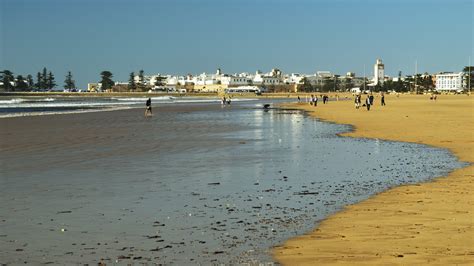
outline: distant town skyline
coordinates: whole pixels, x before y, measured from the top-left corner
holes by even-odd
[[[372,0],[352,1],[347,0],[323,1],[296,0],[256,1],[179,0],[175,1],[121,0],[74,0],[70,1],[50,0],[0,0],[0,70],[7,69],[18,75],[35,75],[45,67],[54,73],[58,87],[63,85],[67,71],[71,71],[78,87],[85,88],[87,83],[99,81],[101,71],[108,70],[112,72],[116,81],[127,81],[131,71],[136,73],[142,68],[146,74],[184,74],[213,73],[219,67],[226,73],[252,72],[259,70],[267,72],[276,67],[287,73],[294,72],[308,74],[326,70],[339,74],[354,72],[359,76],[363,76],[364,64],[367,77],[373,75],[373,64],[378,57],[385,63],[385,75],[396,76],[400,70],[405,75],[414,73],[416,60],[419,73],[447,71],[459,72],[467,65],[469,56],[473,62],[474,5],[472,0],[434,1],[423,0],[379,1]]]

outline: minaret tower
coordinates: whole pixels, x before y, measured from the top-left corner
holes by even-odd
[[[376,63],[374,66],[374,84],[377,85],[379,85],[377,84],[383,85],[384,79],[384,64],[383,64],[381,59],[377,59],[376,62]]]

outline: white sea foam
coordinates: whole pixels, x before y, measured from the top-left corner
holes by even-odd
[[[14,99],[6,100],[0,100],[0,104],[18,104],[26,102],[52,102],[56,100],[55,98],[42,98],[38,99],[34,98],[30,99],[26,98],[12,98]]]
[[[122,106],[124,107],[118,107],[99,109],[82,109],[67,111],[56,111],[34,112],[28,112],[16,113],[0,114],[0,119],[5,118],[21,117],[32,116],[54,115],[74,114],[87,113],[97,112],[112,111],[130,109],[133,107]]]
[[[0,104],[13,104],[20,103],[26,101],[26,99],[18,98],[14,98],[16,99],[4,100],[0,100]]]
[[[49,108],[53,108],[64,107],[71,108],[76,107],[80,108],[91,107],[104,107],[121,105],[129,105],[132,103],[126,102],[26,102],[28,103],[5,104],[0,104],[0,108],[42,108],[40,107]]]
[[[47,98],[38,100],[36,101],[40,101],[51,102],[57,100],[54,98]]]

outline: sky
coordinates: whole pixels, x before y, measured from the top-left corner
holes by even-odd
[[[419,73],[434,73],[442,71],[461,71],[468,63],[470,58],[474,63],[474,0],[245,0],[4,0],[0,0],[0,70],[8,69],[16,75],[35,75],[45,67],[53,72],[59,87],[63,86],[67,71],[71,71],[79,88],[86,88],[87,83],[100,81],[100,71],[108,70],[113,73],[115,81],[128,81],[130,73],[143,69],[146,74],[184,74],[214,73],[218,67],[225,73],[254,72],[258,69],[268,73],[272,68],[279,68],[285,73],[299,73],[312,74],[318,71],[328,71],[343,75],[347,72],[355,72],[357,76],[372,76],[375,60],[380,57],[385,65],[385,75],[396,76],[400,70],[403,75],[414,74],[416,60]]]

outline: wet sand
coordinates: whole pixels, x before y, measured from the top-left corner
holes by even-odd
[[[264,263],[273,261],[268,249],[288,238],[303,234],[313,228],[314,223],[350,204],[363,200],[376,193],[401,184],[416,183],[442,175],[461,166],[448,151],[417,144],[356,138],[340,138],[336,134],[349,131],[350,126],[319,122],[301,111],[273,109],[263,110],[260,102],[236,102],[229,106],[214,104],[156,104],[153,118],[143,118],[143,108],[91,113],[9,118],[0,119],[0,164],[0,264],[23,264],[132,263],[158,262],[167,265]]]
[[[417,185],[406,185],[391,189],[362,202],[347,207],[342,211],[326,219],[313,231],[305,235],[288,240],[284,245],[274,248],[274,257],[283,265],[347,264],[376,264],[380,265],[395,264],[437,264],[441,265],[456,264],[474,264],[474,196],[472,192],[474,188],[474,165],[453,171],[445,177]],[[440,95],[437,101],[431,101],[427,95],[400,95],[400,97],[386,96],[387,106],[380,106],[380,98],[376,97],[374,106],[369,112],[363,107],[356,111],[353,102],[331,102],[326,105],[319,104],[317,108],[304,104],[295,105],[295,107],[307,110],[313,110],[312,115],[323,120],[354,125],[354,131],[342,135],[353,137],[362,137],[420,143],[449,149],[462,161],[474,163],[474,116],[474,97],[464,95]]]

